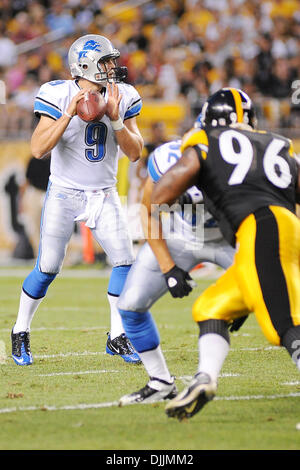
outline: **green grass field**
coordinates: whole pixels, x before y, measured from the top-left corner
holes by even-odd
[[[183,423],[166,417],[163,403],[148,405],[133,405],[121,408],[117,406],[118,398],[145,385],[148,378],[142,365],[129,365],[119,358],[104,354],[109,321],[109,310],[106,298],[107,279],[88,275],[88,271],[82,271],[84,277],[80,278],[80,270],[76,270],[77,277],[71,278],[63,274],[51,286],[32,323],[31,344],[35,363],[29,367],[16,366],[11,358],[10,332],[16,316],[23,277],[1,276],[0,281],[0,450],[264,450],[300,450],[300,431],[295,430],[300,418],[300,376],[285,350],[270,346],[263,336],[252,315],[240,331],[232,336],[231,348],[220,377],[217,398],[189,421]],[[191,318],[191,307],[195,298],[212,281],[198,280],[198,288],[185,300],[175,300],[168,294],[155,305],[152,310],[160,331],[162,345],[170,370],[177,378],[178,390],[182,389],[187,379],[193,375],[197,367],[197,327]]]

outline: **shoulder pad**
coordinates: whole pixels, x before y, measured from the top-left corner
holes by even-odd
[[[188,147],[192,147],[197,146],[207,155],[208,149],[208,138],[206,132],[202,129],[193,129],[188,132],[188,133],[184,135],[183,140],[182,138],[181,153],[183,153]]]

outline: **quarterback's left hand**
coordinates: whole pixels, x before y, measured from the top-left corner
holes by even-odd
[[[175,298],[181,298],[188,295],[196,285],[195,281],[190,277],[189,273],[175,265],[171,270],[164,274],[168,288],[171,294]]]
[[[119,105],[122,98],[122,96],[119,92],[119,89],[116,83],[107,83],[107,87],[108,97],[106,108],[106,114],[109,118],[109,119],[113,121],[118,120],[119,116]]]

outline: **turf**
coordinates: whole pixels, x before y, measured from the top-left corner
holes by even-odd
[[[75,278],[61,276],[52,284],[32,323],[31,344],[35,363],[29,367],[16,366],[10,357],[10,332],[17,314],[22,277],[1,276],[0,333],[0,450],[258,450],[298,450],[300,446],[300,432],[295,429],[300,419],[300,380],[298,371],[284,349],[271,347],[264,338],[252,315],[239,332],[231,336],[231,350],[224,365],[219,381],[217,398],[189,421],[181,422],[168,418],[164,411],[164,403],[149,405],[135,405],[119,408],[116,404],[120,396],[144,386],[148,378],[142,365],[128,365],[119,358],[104,354],[110,319],[106,293],[108,278],[89,277],[86,271],[77,270]],[[212,281],[198,280],[198,286],[187,299],[175,300],[168,294],[155,305],[152,310],[160,331],[162,346],[171,372],[176,376],[179,391],[197,369],[197,327],[191,318],[191,306],[197,296]]]

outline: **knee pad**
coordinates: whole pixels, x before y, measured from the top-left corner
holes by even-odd
[[[121,293],[123,288],[128,274],[131,267],[131,265],[124,265],[120,266],[117,266],[112,268],[112,270],[109,282],[108,289],[108,294],[115,296],[120,296]]]
[[[124,329],[127,336],[130,340],[137,352],[139,353],[157,348],[160,342],[159,334],[155,323],[150,312],[140,313],[129,311],[119,309],[122,319]]]
[[[57,274],[50,274],[39,271],[37,265],[33,270],[27,277],[24,281],[23,285],[23,289],[26,294],[35,299],[41,298],[45,296],[47,291],[50,284],[55,278]]]

